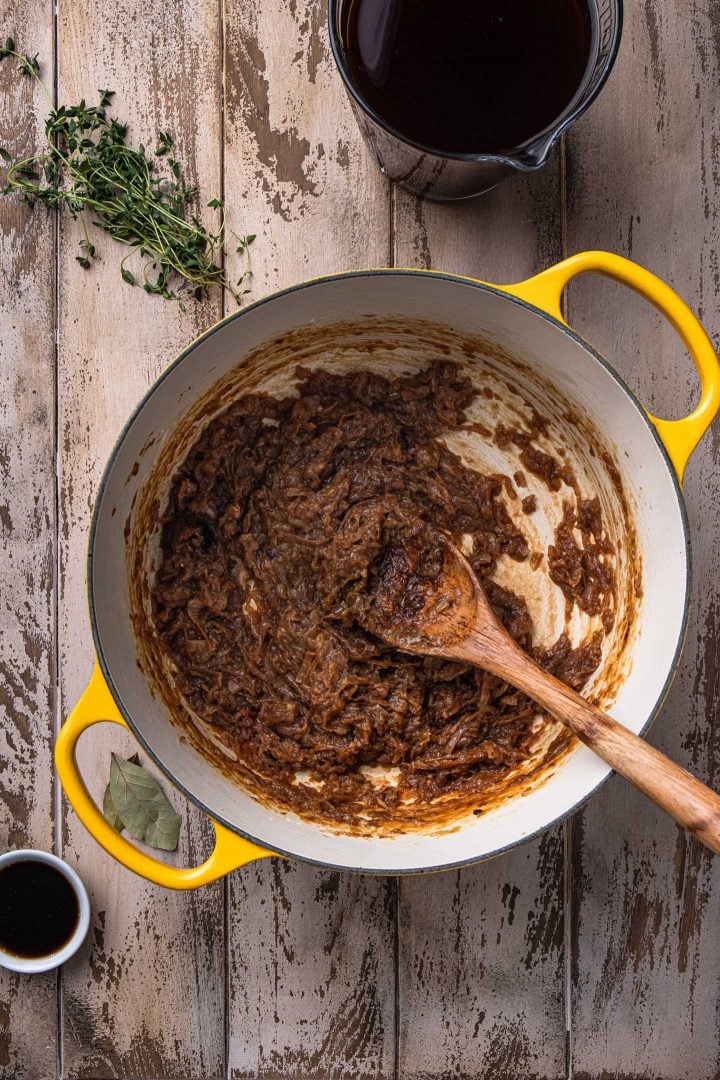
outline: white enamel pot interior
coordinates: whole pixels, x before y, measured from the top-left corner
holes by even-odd
[[[525,373],[535,371],[595,424],[621,464],[623,481],[633,512],[642,562],[642,594],[626,672],[609,711],[632,731],[642,734],[662,702],[677,664],[686,622],[689,575],[687,520],[677,479],[655,430],[639,402],[606,363],[571,330],[533,306],[490,286],[442,274],[405,271],[367,271],[333,276],[285,290],[238,312],[200,337],[158,380],[128,423],[109,462],[96,505],[90,540],[88,577],[91,617],[99,661],[113,697],[138,740],[171,781],[213,818],[264,848],[314,863],[377,873],[400,873],[442,869],[478,861],[519,844],[574,811],[610,774],[609,768],[582,745],[574,748],[539,786],[482,814],[465,819],[455,831],[387,836],[348,836],[263,805],[211,764],[187,740],[138,666],[136,642],[129,615],[129,585],[124,532],[135,502],[175,426],[218,380],[266,342],[305,326],[354,322],[361,333],[364,320],[392,317],[428,320],[490,341],[525,364]]]

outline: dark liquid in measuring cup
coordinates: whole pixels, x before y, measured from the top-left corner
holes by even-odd
[[[35,859],[28,859],[9,864],[0,870],[0,947],[7,952],[22,957],[42,957],[58,951],[68,942],[77,927],[80,912],[76,893],[65,875],[53,866]]]
[[[348,74],[361,96],[377,115],[404,137],[440,152],[478,154],[513,150],[550,127],[563,114],[580,87],[590,59],[592,33],[588,8],[584,0],[350,0],[344,35]]]

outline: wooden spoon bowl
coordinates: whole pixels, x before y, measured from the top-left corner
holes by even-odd
[[[435,537],[429,561],[426,551],[401,541],[389,548],[370,595],[365,621],[367,627],[390,644],[405,651],[466,661],[493,673],[526,694],[566,726],[596,754],[716,853],[720,853],[720,796],[675,763],[539,666],[511,637],[496,616],[467,558],[448,540]]]

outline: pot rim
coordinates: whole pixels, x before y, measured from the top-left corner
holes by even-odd
[[[469,285],[482,291],[502,296],[505,300],[528,310],[552,325],[584,349],[593,360],[604,368],[631,400],[644,424],[649,430],[671,476],[682,524],[686,561],[682,618],[672,660],[660,692],[638,734],[642,738],[655,720],[666,699],[677,672],[687,634],[692,578],[692,550],[688,516],[680,483],[667,451],[651,419],[634,391],[597,350],[569,326],[541,308],[508,292],[505,288],[462,275],[417,268],[378,268],[344,271],[319,276],[276,291],[227,315],[195,338],[167,366],[143,395],[119,433],[104,469],[94,502],[88,538],[86,584],[91,629],[98,662],[110,692],[134,737],[171,784],[206,815],[239,836],[260,847],[270,847],[274,853],[296,861],[324,868],[380,876],[401,876],[438,872],[472,866],[504,854],[538,837],[579,811],[616,773],[612,770],[572,806],[547,823],[509,843],[483,854],[436,865],[409,868],[348,866],[299,855],[247,832],[217,813],[175,777],[140,733],[116,686],[106,660],[96,618],[93,576],[95,535],[102,501],[120,449],[129,431],[158,386],[200,345],[231,322],[252,311],[292,293],[337,280],[387,276],[410,277],[418,275]]]

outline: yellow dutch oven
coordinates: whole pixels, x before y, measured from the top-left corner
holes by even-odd
[[[129,570],[125,552],[125,525],[171,431],[215,383],[275,339],[305,326],[353,325],[355,343],[375,319],[424,320],[496,343],[500,354],[522,360],[516,375],[531,398],[536,378],[556,388],[560,397],[592,420],[616,452],[633,509],[643,570],[643,593],[625,674],[610,711],[633,732],[644,733],[662,703],[678,663],[687,621],[690,563],[688,525],[680,486],[685,465],[720,405],[720,368],[710,339],[686,304],[656,276],[624,258],[599,251],[577,255],[520,284],[502,287],[431,271],[387,269],[336,274],[286,289],[233,314],[202,335],[175,360],[144,398],[121,434],[104,473],[93,515],[88,554],[88,594],[98,662],[89,685],[63,726],[56,744],[56,763],[62,785],[78,816],[98,842],[119,862],[149,880],[174,889],[195,889],[255,859],[279,854],[334,868],[394,874],[437,870],[476,862],[516,846],[576,810],[611,772],[583,746],[576,747],[541,785],[461,824],[455,831],[387,836],[347,836],[262,804],[210,763],[185,737],[139,667],[129,604]],[[675,327],[697,367],[701,388],[700,402],[690,415],[674,422],[650,416],[607,362],[564,323],[560,306],[563,289],[573,277],[592,270],[622,282],[652,302]],[[75,746],[83,730],[103,720],[127,726],[165,775],[213,820],[217,842],[207,862],[190,869],[173,868],[145,854],[112,829],[90,797],[75,763]]]

